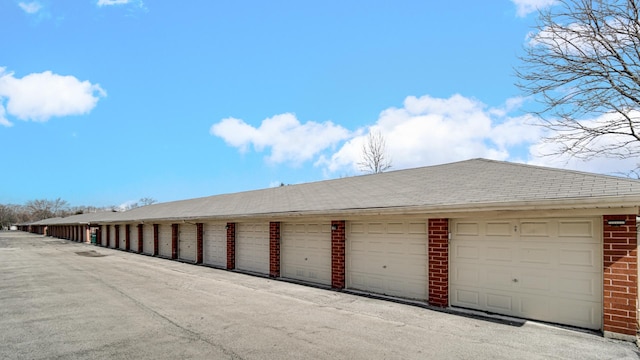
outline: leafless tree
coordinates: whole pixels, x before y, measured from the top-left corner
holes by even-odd
[[[68,206],[68,202],[59,198],[54,200],[40,199],[28,201],[25,206],[31,214],[32,220],[35,221],[58,216],[63,216],[67,215]]]
[[[154,199],[149,197],[144,197],[139,200],[139,202],[140,206],[144,206],[153,204],[157,202],[158,201]]]
[[[517,85],[528,95],[539,101],[542,106],[536,112],[540,117],[541,123],[549,132],[545,140],[554,144],[550,155],[566,154],[574,157],[587,159],[599,156],[618,158],[632,158],[640,155],[640,43],[639,0],[559,0],[557,6],[541,11],[538,23],[522,58],[524,65],[515,70],[519,80]]]
[[[381,173],[391,168],[392,164],[390,159],[386,151],[386,142],[384,136],[378,131],[371,131],[368,135],[367,139],[362,148],[362,161],[358,163],[360,170],[367,173]]]

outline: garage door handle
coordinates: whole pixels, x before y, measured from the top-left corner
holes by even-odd
[[[515,283],[519,282],[518,281],[518,279],[514,278],[512,281]]]

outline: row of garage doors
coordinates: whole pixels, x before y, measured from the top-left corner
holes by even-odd
[[[600,329],[602,318],[602,250],[600,218],[578,219],[452,220],[450,225],[449,280],[450,305],[594,329]],[[411,299],[425,300],[428,296],[428,265],[427,224],[423,221],[348,221],[346,232],[346,286],[351,289]],[[331,286],[331,226],[329,222],[281,223],[281,277]],[[237,223],[236,228],[236,269],[265,274],[269,274],[269,222],[261,223]],[[227,260],[225,223],[204,223],[203,263],[224,268]],[[196,261],[196,225],[179,224],[178,258],[188,261]],[[171,257],[171,224],[159,224],[159,256]],[[153,248],[153,227],[144,225],[143,252],[150,253]],[[130,245],[137,244],[137,229],[131,228]],[[124,248],[125,226],[120,226],[120,248]],[[112,247],[115,242],[115,230],[111,229]]]

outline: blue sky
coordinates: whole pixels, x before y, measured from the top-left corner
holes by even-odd
[[[0,0],[0,33],[4,34],[0,54],[0,138],[4,171],[0,171],[0,203],[23,203],[31,199],[60,197],[75,205],[111,206],[146,197],[167,201],[313,181],[359,174],[361,143],[371,129],[383,133],[394,169],[431,165],[480,157],[606,173],[629,170],[634,162],[599,159],[590,162],[537,156],[547,145],[540,143],[541,129],[528,125],[532,117],[525,112],[531,101],[520,96],[514,73],[535,21],[537,7],[553,6],[555,0],[429,1],[261,1],[43,0]]]

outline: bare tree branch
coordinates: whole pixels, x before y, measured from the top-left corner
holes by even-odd
[[[358,163],[361,171],[369,173],[381,173],[392,167],[391,161],[386,153],[386,142],[382,134],[378,131],[371,131],[366,141],[363,145],[362,152],[362,161]]]
[[[553,155],[566,154],[585,159],[601,156],[621,158],[632,158],[640,155],[640,135],[637,130],[640,125],[640,24],[638,10],[639,0],[560,0],[558,5],[541,12],[536,30],[522,58],[524,65],[515,71],[519,79],[518,85],[526,95],[534,97],[543,107],[535,113],[543,119],[541,125],[550,131],[550,135],[544,139],[556,146]]]

